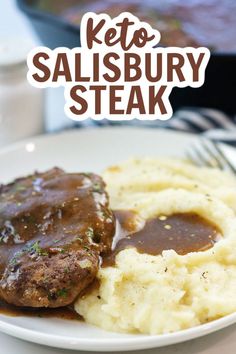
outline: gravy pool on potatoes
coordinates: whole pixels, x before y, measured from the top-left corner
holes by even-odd
[[[218,228],[202,217],[194,213],[176,214],[168,216],[162,215],[158,217],[149,219],[142,227],[137,229],[136,222],[137,214],[131,211],[121,211],[115,211],[115,214],[118,224],[116,234],[113,241],[112,251],[103,259],[103,267],[114,265],[116,254],[126,248],[135,247],[139,253],[144,253],[152,255],[158,255],[163,252],[161,251],[173,249],[180,255],[184,255],[191,252],[195,252],[204,251],[214,246],[214,244],[222,237]]]

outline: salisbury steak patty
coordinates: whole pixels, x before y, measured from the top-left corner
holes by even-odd
[[[104,183],[99,176],[92,174],[85,174],[65,173],[62,169],[55,168],[44,173],[35,173],[34,175],[19,179],[10,184],[0,186],[0,297],[9,303],[19,306],[34,307],[58,307],[67,305],[73,302],[83,289],[95,278],[99,264],[99,254],[110,248],[115,227],[113,215],[108,207],[108,197],[104,189]]]

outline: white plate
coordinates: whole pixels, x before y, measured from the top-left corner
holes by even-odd
[[[14,178],[30,173],[36,169],[43,170],[56,166],[64,168],[68,171],[91,171],[99,173],[106,167],[133,156],[176,156],[183,157],[186,146],[194,139],[194,135],[159,130],[155,129],[131,128],[114,128],[88,129],[80,131],[73,131],[55,135],[38,137],[0,150],[1,182],[7,182]],[[59,348],[96,351],[122,351],[143,349],[163,346],[181,342],[205,335],[230,325],[236,322],[236,313],[217,320],[194,328],[169,334],[153,336],[120,334],[107,332],[95,327],[83,323],[50,318],[12,317],[0,315],[0,331],[28,341]],[[232,159],[236,160],[235,150],[227,147],[226,150]]]

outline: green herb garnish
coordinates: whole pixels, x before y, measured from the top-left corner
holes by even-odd
[[[40,256],[47,256],[48,254],[48,252],[47,252],[40,247],[39,245],[40,241],[36,241],[34,244],[29,247],[29,252],[33,252],[38,254]]]
[[[63,298],[67,297],[68,293],[68,290],[64,288],[59,290],[58,290],[56,294],[58,297],[63,297]]]
[[[102,186],[98,183],[94,183],[93,186],[93,192],[98,192],[98,193],[102,191]]]
[[[18,192],[23,191],[27,189],[26,186],[22,185],[18,185],[20,184],[16,185],[14,189],[15,189],[16,192],[20,191]]]
[[[61,240],[57,239],[52,242],[55,243],[55,244],[59,242]]]
[[[87,233],[85,233],[88,238],[93,238],[94,236],[94,231],[92,227],[88,227],[87,231],[85,232]]]
[[[81,174],[84,175],[86,177],[90,178],[92,174],[93,173],[88,173],[86,172]]]
[[[69,273],[69,268],[67,267],[64,268],[64,272],[65,274]]]

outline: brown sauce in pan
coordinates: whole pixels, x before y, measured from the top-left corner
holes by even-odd
[[[191,252],[195,252],[204,251],[214,246],[221,236],[218,228],[202,217],[194,213],[178,214],[167,216],[161,216],[147,220],[141,229],[136,229],[135,222],[136,214],[129,211],[119,211],[115,213],[118,223],[118,231],[115,236],[113,243],[112,251],[104,257],[103,263],[103,267],[110,266],[114,264],[116,254],[122,250],[133,247],[136,248],[139,253],[144,253],[152,255],[159,255],[165,250],[174,249],[179,255],[184,255]]]
[[[168,46],[177,46],[181,47],[190,46],[206,46],[213,49],[218,52],[235,52],[236,48],[236,28],[235,24],[236,10],[236,0],[213,0],[209,1],[205,0],[166,0],[162,1],[152,0],[147,1],[139,0],[71,0],[63,0],[59,1],[47,0],[39,0],[32,3],[42,11],[46,11],[55,15],[59,15],[68,22],[79,26],[83,15],[87,12],[91,11],[97,13],[106,13],[113,18],[124,12],[130,12],[141,20],[146,22],[161,32],[161,45]]]

